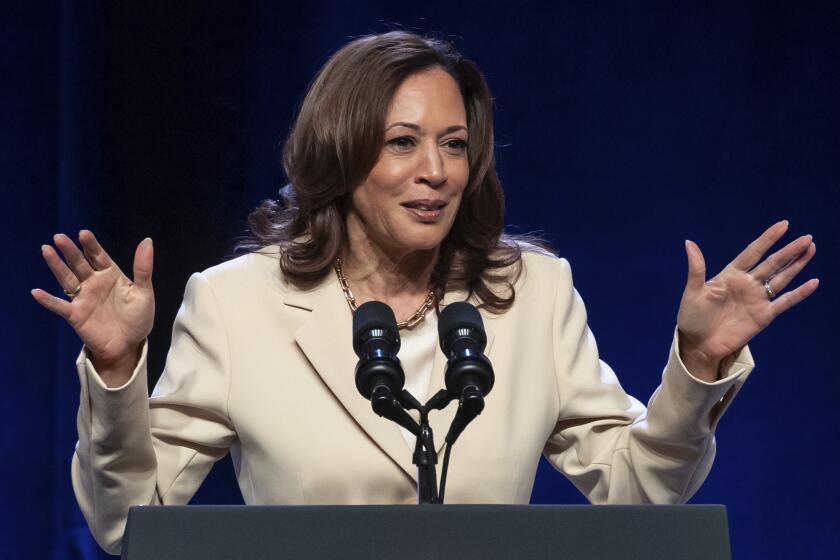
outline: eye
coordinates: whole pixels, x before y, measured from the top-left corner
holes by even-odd
[[[463,153],[466,149],[468,145],[466,140],[455,138],[457,139],[450,139],[444,143],[444,147],[456,153]]]
[[[395,148],[400,151],[405,151],[413,147],[416,143],[413,137],[407,136],[401,136],[387,141],[387,144]]]

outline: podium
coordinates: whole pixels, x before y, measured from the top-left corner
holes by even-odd
[[[730,549],[726,508],[720,505],[641,506],[457,505],[397,505],[389,506],[137,506],[130,509],[123,545],[123,560],[319,559],[380,560],[446,559],[517,560],[544,559],[633,559],[668,558],[691,559],[730,559]]]

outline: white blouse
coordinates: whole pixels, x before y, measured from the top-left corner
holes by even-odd
[[[433,310],[429,310],[423,321],[411,329],[400,329],[401,346],[398,355],[406,377],[405,389],[409,392],[423,405],[427,399],[435,354],[438,350],[437,315]],[[409,448],[413,451],[416,443],[416,437],[404,428],[399,427]],[[419,416],[415,411],[411,411],[413,417],[419,421]],[[446,434],[434,434],[438,439]],[[437,387],[432,390],[437,391],[443,387]]]

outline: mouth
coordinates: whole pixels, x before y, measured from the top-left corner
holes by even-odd
[[[442,200],[419,199],[421,200],[413,200],[400,204],[412,213],[417,218],[422,222],[428,223],[436,221],[443,215],[443,208],[448,204]]]

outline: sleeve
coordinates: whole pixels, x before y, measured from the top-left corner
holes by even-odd
[[[79,438],[72,461],[71,473],[74,492],[93,535],[102,548],[111,553],[119,553],[129,507],[135,505],[162,504],[184,504],[189,501],[215,462],[226,454],[235,436],[228,412],[231,366],[226,333],[217,301],[211,286],[203,274],[197,273],[187,283],[184,300],[174,323],[171,348],[160,380],[149,399],[146,363],[148,343],[144,343],[141,357],[129,381],[121,387],[111,389],[104,384],[83,349],[76,363],[81,385],[80,405],[77,420]]]
[[[746,346],[736,355],[720,380],[711,384],[695,378],[687,371],[678,354],[678,334],[676,330],[660,385],[654,392],[646,406],[625,393],[611,368],[600,360],[595,340],[587,324],[587,315],[582,299],[574,288],[569,263],[561,258],[556,296],[554,324],[555,363],[560,410],[556,426],[544,449],[545,457],[594,503],[640,504],[644,503],[671,504],[684,503],[695,493],[707,476],[715,455],[714,428],[754,366],[751,354]]]

